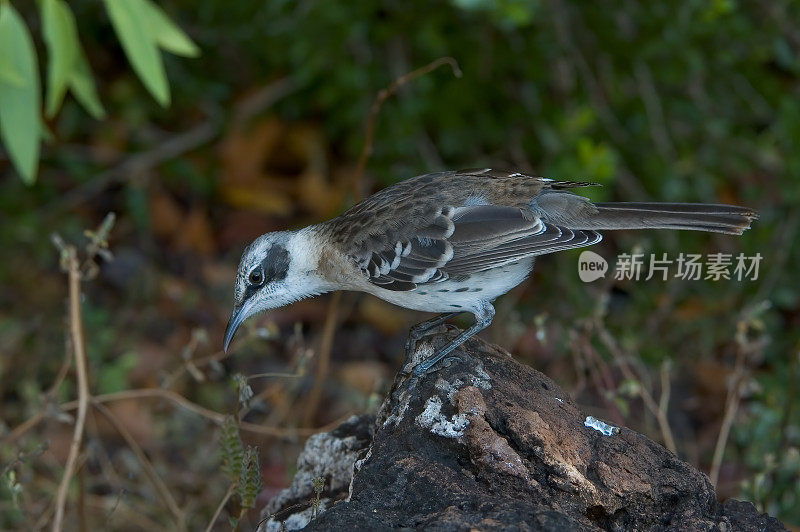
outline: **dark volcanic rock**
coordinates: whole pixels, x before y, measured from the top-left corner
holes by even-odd
[[[600,425],[595,428],[587,426],[587,416],[554,382],[530,367],[515,362],[506,352],[476,339],[455,352],[459,358],[437,372],[420,378],[399,374],[374,423],[374,436],[364,427],[371,419],[351,420],[332,433],[311,438],[298,462],[298,473],[291,488],[275,498],[265,510],[265,515],[279,513],[265,525],[270,530],[279,530],[281,521],[290,531],[308,524],[305,530],[380,530],[402,528],[441,530],[754,530],[762,531],[785,530],[780,521],[758,513],[751,504],[734,501],[720,504],[707,477],[656,443],[631,430]],[[327,477],[321,500],[324,512],[310,522],[310,501],[314,498],[313,477]],[[432,347],[442,346],[453,333],[435,335],[420,345],[414,359],[430,355]]]

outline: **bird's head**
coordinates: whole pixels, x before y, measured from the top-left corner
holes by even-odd
[[[243,251],[235,280],[234,297],[234,307],[224,336],[224,349],[227,349],[237,329],[247,318],[267,310],[283,306],[300,299],[326,291],[322,288],[320,280],[316,274],[316,252],[305,231],[286,231],[263,234]]]

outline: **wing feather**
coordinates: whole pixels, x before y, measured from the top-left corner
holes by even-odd
[[[430,218],[431,222],[414,231],[407,240],[384,244],[383,249],[374,250],[361,268],[371,283],[390,290],[411,290],[422,284],[429,284],[508,265],[525,258],[593,244],[602,239],[598,232],[590,230],[574,230],[552,223],[547,223],[532,213],[519,208],[490,205],[477,205],[466,207],[441,209]]]

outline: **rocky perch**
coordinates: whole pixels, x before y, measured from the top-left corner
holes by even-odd
[[[553,381],[530,367],[517,363],[508,353],[475,338],[456,351],[458,358],[437,372],[418,378],[401,372],[376,417],[356,415],[332,432],[310,437],[298,461],[298,471],[291,487],[278,494],[265,508],[263,530],[384,530],[402,528],[441,530],[670,530],[769,531],[785,529],[779,520],[758,513],[752,504],[733,500],[720,503],[707,476],[645,436],[623,427],[616,428],[587,416]],[[408,364],[408,368],[453,337],[453,331],[426,337]],[[315,493],[315,478],[326,480],[318,497]]]

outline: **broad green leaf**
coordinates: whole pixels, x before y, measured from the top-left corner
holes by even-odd
[[[105,117],[106,113],[97,94],[93,78],[87,59],[81,50],[79,51],[75,66],[71,72],[69,81],[71,90],[74,96],[85,109],[96,119],[101,119]]]
[[[172,22],[160,7],[149,0],[141,0],[144,6],[148,16],[150,33],[161,48],[176,55],[187,57],[196,57],[200,55],[200,50],[197,46],[176,24]]]
[[[170,100],[169,86],[161,56],[151,32],[149,12],[144,0],[105,0],[105,6],[119,39],[128,58],[140,79],[159,104],[165,107],[169,104]]]
[[[14,165],[26,184],[32,184],[35,180],[37,169],[40,145],[40,121],[41,117],[40,86],[37,62],[34,46],[29,32],[22,18],[9,2],[5,1],[0,4],[0,54],[13,64],[15,69],[23,77],[24,84],[20,86],[0,80],[0,135]]]
[[[70,74],[74,68],[79,50],[79,46],[74,17],[67,4],[62,0],[43,0],[42,6],[43,32],[44,39],[47,46],[49,58],[48,69],[48,83],[46,113],[48,117],[54,116],[59,107],[68,88]]]
[[[4,82],[19,87],[25,87],[25,79],[16,67],[9,54],[0,51],[0,82]]]

